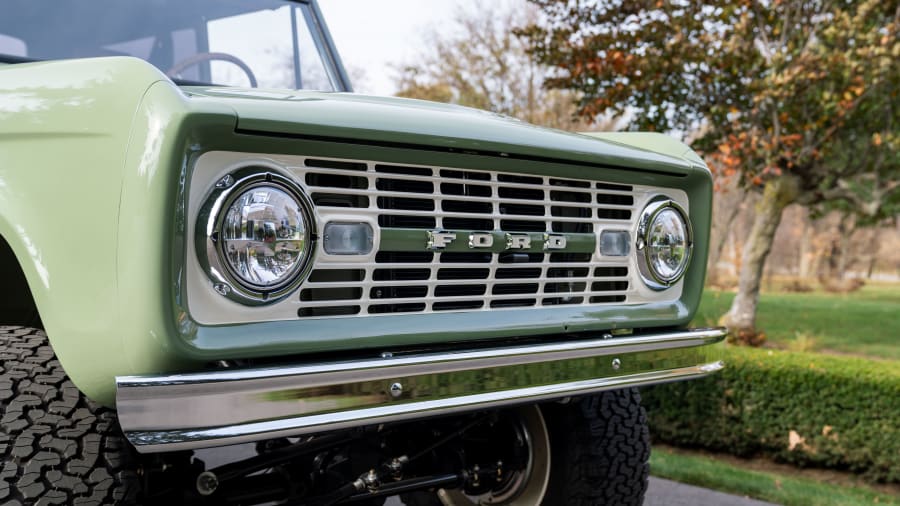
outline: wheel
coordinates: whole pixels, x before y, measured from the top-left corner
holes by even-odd
[[[68,378],[55,356],[43,331],[25,327],[0,326],[0,453],[2,460],[0,471],[0,503],[7,505],[30,504],[133,504],[137,500],[140,482],[137,472],[135,454],[122,434],[114,411],[95,404],[86,398]]]
[[[650,446],[646,417],[636,388],[605,392],[567,404],[548,404],[540,407],[530,406],[513,411],[519,417],[522,437],[528,448],[526,464],[495,490],[475,495],[458,489],[406,494],[403,498],[407,506],[474,505],[535,506],[578,505],[642,505],[648,483]]]
[[[551,456],[552,468],[549,485],[542,504],[582,506],[593,505],[641,505],[648,486],[650,446],[646,414],[640,403],[640,395],[636,388],[603,392],[596,396],[584,398],[575,403],[564,405],[549,405],[543,410],[551,436]]]
[[[206,61],[225,61],[233,64],[239,67],[247,76],[251,88],[256,88],[258,84],[256,77],[249,66],[241,59],[231,54],[218,52],[206,52],[196,54],[177,63],[165,73],[169,78],[175,78],[186,69]]]

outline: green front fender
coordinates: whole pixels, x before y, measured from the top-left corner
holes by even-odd
[[[68,374],[85,394],[103,403],[113,403],[112,376],[130,373],[138,362],[141,370],[162,359],[165,335],[157,335],[160,321],[172,321],[170,295],[156,297],[170,284],[159,282],[168,274],[168,254],[153,227],[171,227],[171,217],[160,214],[162,200],[174,201],[175,172],[159,164],[165,131],[175,111],[186,111],[188,101],[164,75],[147,63],[133,58],[105,58],[0,66],[0,232],[20,262],[53,348]],[[148,314],[156,320],[152,326],[145,323]]]

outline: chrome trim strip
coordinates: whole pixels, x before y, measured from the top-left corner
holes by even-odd
[[[501,348],[305,365],[167,375],[117,377],[117,405],[120,423],[128,439],[143,453],[209,447],[379,423],[579,395],[629,386],[638,386],[703,376],[723,368],[718,347],[708,346],[724,339],[724,329],[700,329],[641,336],[585,340]]]

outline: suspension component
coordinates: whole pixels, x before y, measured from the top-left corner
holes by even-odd
[[[400,481],[403,477],[403,469],[405,465],[409,462],[408,456],[404,455],[393,459],[387,466],[390,472],[391,476],[395,481]]]

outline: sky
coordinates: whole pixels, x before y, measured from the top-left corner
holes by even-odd
[[[429,32],[446,28],[447,22],[457,10],[471,4],[471,0],[319,0],[319,5],[344,64],[352,78],[361,69],[365,79],[355,79],[353,91],[381,95],[392,95],[396,90],[393,82],[398,73],[392,66],[415,62],[427,41]]]

